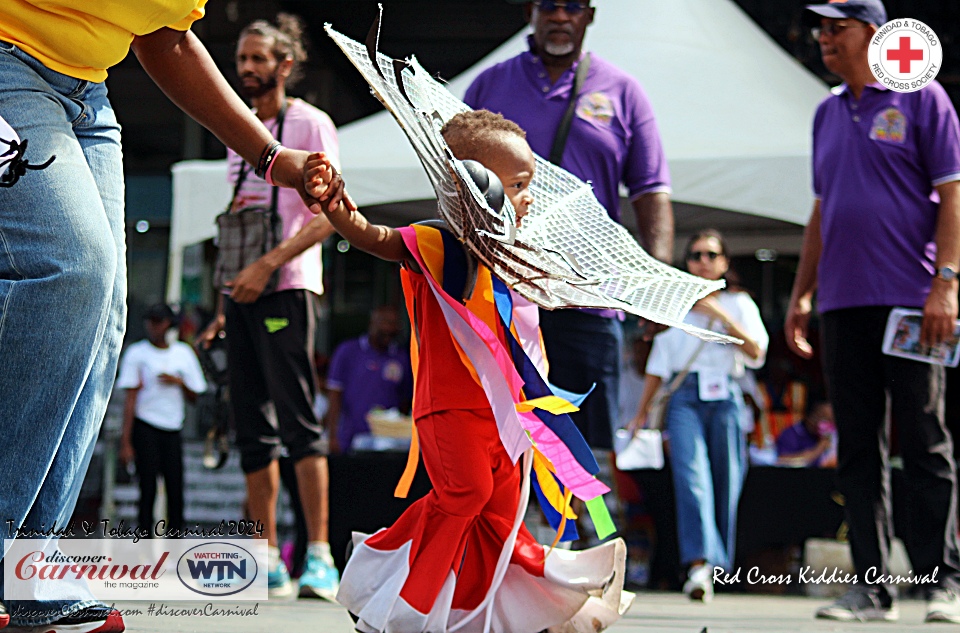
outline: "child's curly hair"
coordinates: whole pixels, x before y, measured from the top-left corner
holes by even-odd
[[[497,113],[482,109],[455,114],[441,129],[441,134],[457,159],[464,160],[475,160],[484,164],[484,159],[503,134],[515,135],[522,139],[526,139],[526,133],[520,126]]]

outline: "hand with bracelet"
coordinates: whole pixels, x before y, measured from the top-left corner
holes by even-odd
[[[275,139],[264,145],[256,162],[252,163],[253,173],[271,185],[296,189],[307,208],[316,215],[322,214],[318,201],[305,192],[303,175],[306,168],[306,159],[314,155],[306,151],[288,148],[282,145]],[[302,251],[293,247],[293,241],[302,236],[298,233],[241,270],[232,280],[225,282],[225,286],[230,289],[229,297],[240,304],[252,304],[259,299],[274,272],[293,256]],[[307,231],[313,223],[309,223],[301,231]],[[284,257],[284,246],[290,252]]]
[[[264,147],[257,165],[254,165],[256,174],[265,179],[270,185],[293,188],[297,190],[308,209],[315,214],[322,214],[320,200],[313,197],[305,189],[307,162],[311,157],[324,156],[323,152],[312,154],[306,151],[287,148],[281,145],[276,141],[272,141]],[[343,192],[339,191],[331,196],[335,200],[333,209],[342,199],[348,210],[357,210],[357,206],[350,197]],[[342,181],[339,174],[331,165],[334,176]]]

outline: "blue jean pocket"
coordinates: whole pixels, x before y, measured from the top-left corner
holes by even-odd
[[[17,50],[17,46],[15,44],[5,41],[0,40],[0,52],[14,52]]]

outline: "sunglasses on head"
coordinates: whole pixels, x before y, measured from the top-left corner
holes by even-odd
[[[710,261],[714,261],[723,254],[711,251],[692,251],[687,254],[686,259],[688,261],[700,261],[705,255]]]
[[[574,15],[578,14],[589,7],[589,0],[585,1],[571,0],[571,1],[541,0],[534,0],[533,4],[538,7],[541,11],[550,13],[562,8],[570,15]]]

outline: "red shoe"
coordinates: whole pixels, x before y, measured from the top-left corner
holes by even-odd
[[[0,630],[8,625],[10,621],[10,617],[7,612],[2,602],[0,602]]]

